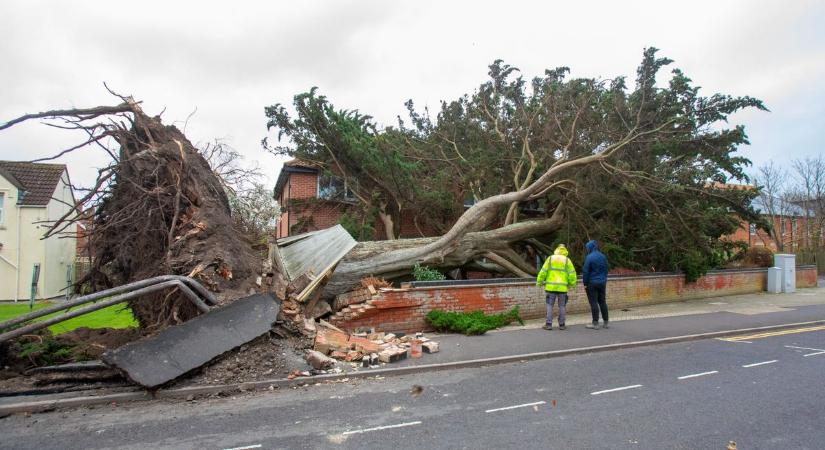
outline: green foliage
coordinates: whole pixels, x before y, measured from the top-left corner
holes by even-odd
[[[43,336],[37,336],[42,339],[21,344],[18,357],[22,359],[27,359],[37,366],[42,366],[58,364],[68,362],[72,360],[72,354],[75,346],[58,342],[48,334]]]
[[[475,311],[467,313],[447,312],[440,310],[432,310],[427,314],[426,319],[437,331],[444,331],[458,332],[468,335],[480,335],[485,333],[490,330],[499,328],[515,321],[522,325],[524,324],[519,314],[519,307],[517,306],[505,313],[489,315],[485,314],[481,311]]]
[[[445,280],[446,278],[441,272],[435,269],[425,266],[420,265],[420,263],[416,263],[413,269],[413,276],[416,281],[436,281]]]
[[[358,241],[369,241],[374,239],[375,228],[374,225],[374,216],[360,216],[349,211],[347,211],[341,215],[338,222],[345,229]]]
[[[561,182],[537,199],[548,217],[558,207],[564,207],[566,226],[540,236],[545,243],[565,241],[576,263],[583,261],[585,241],[598,237],[614,267],[660,271],[684,270],[690,280],[725,261],[727,249],[721,237],[734,233],[741,221],[760,222],[750,203],[759,193],[754,189],[729,189],[720,185],[748,181],[744,170],[751,162],[736,152],[749,141],[743,127],[726,125],[731,115],[745,109],[767,110],[759,99],[716,94],[705,96],[680,69],[672,69],[666,84],[656,84],[672,61],[658,56],[656,48],[645,49],[633,84],[623,77],[611,79],[574,78],[567,67],[552,68],[529,80],[518,69],[497,59],[488,68],[488,79],[472,91],[441,104],[438,111],[417,110],[411,100],[406,103],[409,116],[395,127],[379,128],[370,117],[357,111],[336,109],[316,88],[294,97],[294,118],[279,103],[266,109],[267,125],[286,141],[267,149],[275,153],[310,160],[357,182],[361,207],[356,215],[388,214],[398,226],[404,213],[412,215],[417,224],[444,232],[464,213],[464,198],[478,200],[516,190],[536,179],[549,168],[595,155],[612,145],[624,142],[603,164],[571,165],[552,182]],[[488,224],[503,224],[507,212],[504,208]],[[640,132],[640,138],[625,143],[625,137]]]

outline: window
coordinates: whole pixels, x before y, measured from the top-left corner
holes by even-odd
[[[4,198],[5,194],[1,192],[0,193],[0,225],[2,225],[4,221]]]
[[[354,201],[355,197],[352,191],[347,185],[346,181],[339,177],[327,174],[320,174],[318,177],[318,198],[332,200],[341,200]]]

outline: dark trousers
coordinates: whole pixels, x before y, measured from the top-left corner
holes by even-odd
[[[606,284],[589,284],[586,291],[591,310],[592,318],[593,323],[598,323],[599,319],[599,311],[601,311],[601,317],[604,322],[608,322],[609,318],[608,313],[608,309],[606,301]]]

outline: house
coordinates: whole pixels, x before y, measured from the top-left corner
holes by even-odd
[[[313,163],[294,159],[284,163],[276,183],[273,196],[281,206],[282,212],[276,232],[276,239],[316,230],[326,229],[339,223],[346,212],[359,206],[350,186],[342,178],[329,174]],[[399,237],[413,237],[432,236],[440,234],[424,226],[418,227],[412,218],[414,214],[403,214]],[[376,221],[372,239],[383,239],[385,234],[381,221]]]
[[[36,299],[45,299],[66,295],[66,289],[72,279],[72,271],[76,250],[74,227],[69,228],[73,231],[61,237],[53,236],[47,239],[42,239],[50,221],[55,221],[75,207],[75,200],[66,166],[58,164],[43,164],[7,161],[0,161],[0,300],[10,300],[29,299],[33,289]]]
[[[756,223],[743,222],[735,233],[725,238],[729,240],[747,243],[749,247],[765,247],[774,252],[796,252],[822,245],[825,234],[825,225],[818,220],[815,210],[811,208],[806,209],[805,202],[789,201],[782,198],[774,198],[770,206],[765,203],[770,202],[768,197],[760,196],[753,200],[753,206],[771,225],[773,229],[773,234],[758,227]]]

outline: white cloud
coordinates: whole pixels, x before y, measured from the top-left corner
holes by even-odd
[[[6,0],[0,20],[0,49],[4,70],[0,71],[0,121],[28,112],[58,107],[108,104],[114,101],[103,89],[102,81],[123,94],[134,94],[151,114],[165,109],[164,119],[181,123],[197,108],[186,129],[192,142],[224,138],[251,160],[260,160],[274,183],[278,162],[259,147],[266,133],[263,107],[275,103],[291,103],[292,96],[315,85],[339,107],[362,110],[388,126],[404,111],[403,102],[411,97],[420,106],[437,107],[438,102],[470,91],[486,78],[486,66],[498,57],[520,68],[530,78],[548,67],[571,66],[574,75],[610,77],[624,75],[632,80],[644,46],[656,45],[708,93],[717,92],[755,96],[765,100],[772,113],[745,113],[735,117],[747,125],[754,146],[742,151],[758,163],[776,154],[802,156],[816,150],[816,134],[806,130],[822,128],[821,107],[824,91],[818,88],[825,73],[825,35],[816,22],[825,8],[813,2],[698,2],[674,4],[659,2],[493,2],[377,1],[262,3],[197,2],[36,2]],[[32,124],[0,132],[0,159],[23,159],[46,155],[77,141],[65,133]],[[105,158],[92,148],[66,159],[74,178],[88,183]]]

